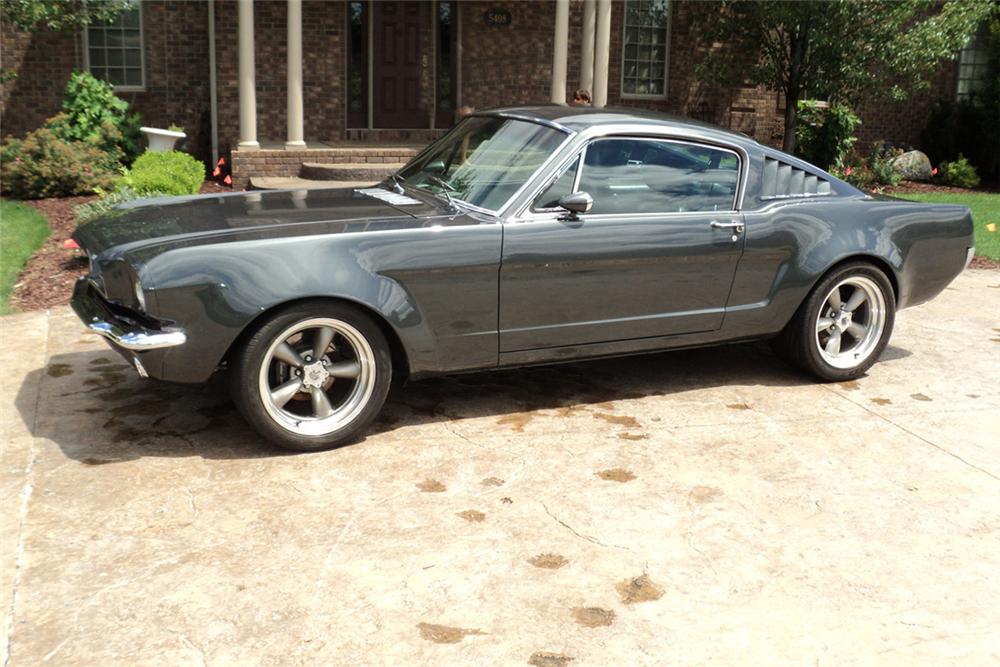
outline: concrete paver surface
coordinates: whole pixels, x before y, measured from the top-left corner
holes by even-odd
[[[996,664],[1000,650],[1000,272],[968,271],[935,301],[900,313],[890,348],[866,378],[846,384],[818,385],[778,362],[762,344],[746,345],[427,380],[396,390],[376,428],[363,443],[320,454],[289,455],[262,444],[233,410],[220,383],[188,388],[142,380],[65,309],[2,318],[3,457],[0,482],[5,665],[309,665],[364,664],[491,665],[830,664]]]

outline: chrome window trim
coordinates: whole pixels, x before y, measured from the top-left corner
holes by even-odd
[[[586,149],[593,143],[602,139],[628,138],[691,144],[722,150],[735,154],[739,162],[739,173],[737,181],[737,192],[734,199],[734,209],[726,211],[709,211],[669,212],[649,214],[626,214],[630,216],[661,216],[690,215],[698,213],[729,215],[738,214],[743,210],[750,165],[749,153],[739,145],[717,141],[712,138],[677,130],[677,128],[661,128],[644,126],[637,128],[624,128],[620,126],[597,127],[579,134],[583,142],[581,150],[573,152],[558,165],[557,172],[567,165],[578,155],[585,156]],[[552,183],[549,179],[545,179],[519,208],[516,214],[508,218],[505,222],[517,223],[543,221],[551,221],[552,210],[532,211],[531,207],[536,198]],[[586,218],[598,220],[605,215],[621,218],[620,214],[609,214],[595,215],[586,214]],[[582,165],[578,172],[574,190],[578,191],[580,179],[583,171]]]

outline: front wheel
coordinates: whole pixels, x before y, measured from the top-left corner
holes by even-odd
[[[775,351],[797,366],[825,381],[843,381],[860,377],[875,363],[887,344],[894,325],[895,301],[892,287],[884,272],[867,263],[855,262],[835,269],[818,283],[786,328],[773,343]]]
[[[384,336],[376,323],[363,312],[341,304],[322,302],[309,302],[281,311],[263,324],[248,340],[235,359],[232,376],[232,391],[235,404],[250,424],[265,437],[281,447],[301,451],[316,451],[345,444],[361,437],[384,403],[391,380],[391,355]]]

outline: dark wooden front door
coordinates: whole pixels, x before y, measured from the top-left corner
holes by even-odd
[[[425,55],[422,44],[430,33],[430,3],[407,1],[372,2],[374,26],[373,55],[373,123],[376,128],[424,128],[429,126],[430,112],[428,106],[431,96],[422,92],[421,78]]]

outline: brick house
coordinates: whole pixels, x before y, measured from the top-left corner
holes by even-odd
[[[426,0],[419,2],[324,0],[210,0],[198,2],[145,0],[113,25],[92,27],[80,33],[19,32],[3,24],[0,63],[19,76],[2,86],[2,135],[23,135],[57,112],[65,83],[72,69],[88,69],[112,83],[151,126],[181,125],[188,133],[187,149],[208,161],[216,155],[232,154],[235,186],[246,186],[251,175],[289,176],[298,172],[301,162],[342,162],[343,145],[423,144],[453,124],[457,105],[485,107],[565,100],[578,87],[592,89],[597,104],[646,107],[701,119],[747,133],[762,142],[781,145],[783,98],[760,87],[725,88],[696,78],[694,70],[702,49],[700,26],[711,20],[717,5],[689,0]],[[876,139],[915,144],[934,100],[956,95],[959,67],[950,62],[934,78],[931,91],[901,103],[881,103],[862,109],[862,145]],[[369,150],[364,160],[402,162],[408,154]]]

